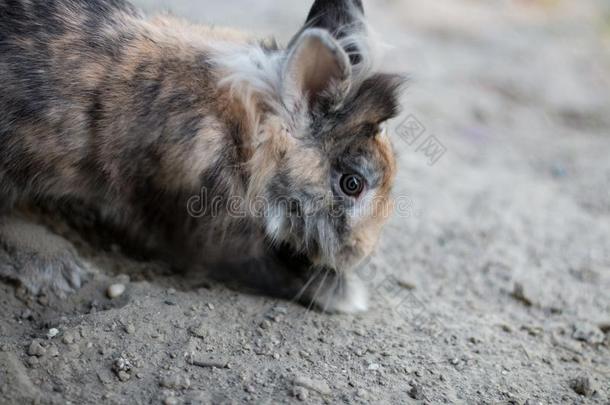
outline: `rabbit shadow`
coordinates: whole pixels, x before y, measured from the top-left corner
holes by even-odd
[[[315,309],[311,302],[309,288],[319,282],[320,269],[313,269],[310,262],[302,256],[292,253],[290,249],[284,246],[269,248],[265,255],[258,258],[236,259],[210,264],[203,264],[191,255],[180,255],[170,248],[165,251],[148,248],[121,227],[113,226],[95,210],[82,204],[74,204],[65,202],[40,204],[28,208],[33,219],[71,242],[83,259],[89,263],[94,271],[86,275],[82,287],[71,297],[51,301],[57,313],[72,308],[81,313],[119,308],[130,302],[128,296],[110,301],[106,296],[106,290],[112,283],[139,282],[149,283],[163,289],[173,289],[187,293],[208,289],[223,288],[240,293],[297,303]]]

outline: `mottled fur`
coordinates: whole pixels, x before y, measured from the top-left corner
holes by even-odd
[[[338,281],[372,251],[390,205],[389,193],[396,169],[389,139],[380,133],[382,123],[396,115],[400,77],[373,72],[360,1],[317,1],[306,25],[285,50],[270,41],[255,40],[231,30],[200,27],[169,17],[145,18],[124,0],[0,0],[0,204],[6,215],[16,203],[39,200],[76,201],[99,210],[107,221],[123,228],[150,248],[166,251],[169,257],[187,257],[198,262],[221,263],[241,252],[239,260],[272,260],[305,272],[296,278],[306,280],[311,269],[330,268]],[[358,200],[338,198],[337,177],[355,171],[367,179],[367,193]],[[34,291],[44,286],[40,278],[13,265],[12,270],[3,269],[0,274],[21,280]],[[56,287],[77,286],[78,265],[67,274],[48,277]],[[18,250],[18,245],[0,223],[0,251]],[[41,232],[23,220],[23,234]],[[329,309],[344,310],[350,306],[339,299]],[[262,213],[250,210],[259,201],[264,201]],[[231,209],[247,215],[229,215]],[[296,257],[307,265],[297,267]],[[9,227],[14,237],[15,222]]]

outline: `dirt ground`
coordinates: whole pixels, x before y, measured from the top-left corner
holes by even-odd
[[[325,315],[288,302],[250,294],[193,276],[176,276],[158,264],[133,261],[122,256],[119,248],[97,252],[80,243],[82,255],[91,263],[93,278],[82,290],[62,301],[52,297],[30,298],[11,285],[0,283],[0,403],[99,404],[319,403],[610,404],[610,4],[603,1],[366,0],[372,24],[387,43],[386,69],[410,73],[411,81],[402,117],[390,125],[401,167],[395,191],[399,209],[387,228],[378,252],[361,275],[372,289],[371,311],[361,315]],[[148,11],[166,9],[201,22],[234,25],[287,40],[305,17],[309,2],[287,1],[141,0],[137,2]],[[125,283],[127,292],[112,301],[105,296],[109,284]]]

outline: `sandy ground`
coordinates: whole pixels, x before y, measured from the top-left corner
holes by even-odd
[[[0,403],[107,404],[310,403],[422,403],[513,404],[610,403],[610,6],[590,1],[368,0],[372,24],[389,44],[386,68],[412,74],[403,116],[391,126],[401,166],[396,191],[400,209],[386,229],[379,251],[362,274],[372,290],[372,309],[359,316],[328,316],[291,303],[253,295],[194,277],[175,276],[159,265],[125,259],[118,250],[94,251],[79,243],[95,274],[83,290],[63,301],[50,297],[31,299],[9,284],[0,284]],[[274,33],[285,41],[302,21],[309,5],[302,1],[190,0],[139,0],[139,5],[150,11],[165,8],[197,21],[237,25],[264,35]],[[113,301],[105,297],[106,287],[115,282],[127,283],[127,292]]]

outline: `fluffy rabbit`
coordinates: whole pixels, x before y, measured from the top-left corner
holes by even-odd
[[[278,290],[299,292],[299,297],[329,311],[357,311],[366,309],[366,292],[353,276],[353,269],[372,252],[391,206],[390,194],[396,162],[382,124],[397,114],[401,76],[377,72],[360,0],[316,0],[304,26],[285,49],[270,40],[258,40],[230,30],[197,26],[167,16],[146,18],[124,0],[0,0],[0,245],[0,275],[19,281],[34,293],[47,289],[63,292],[80,287],[84,267],[69,242],[15,213],[18,205],[39,201],[69,202],[95,208],[106,221],[120,227],[145,247],[179,265],[238,263],[254,263],[262,271],[273,266],[286,270]]]

